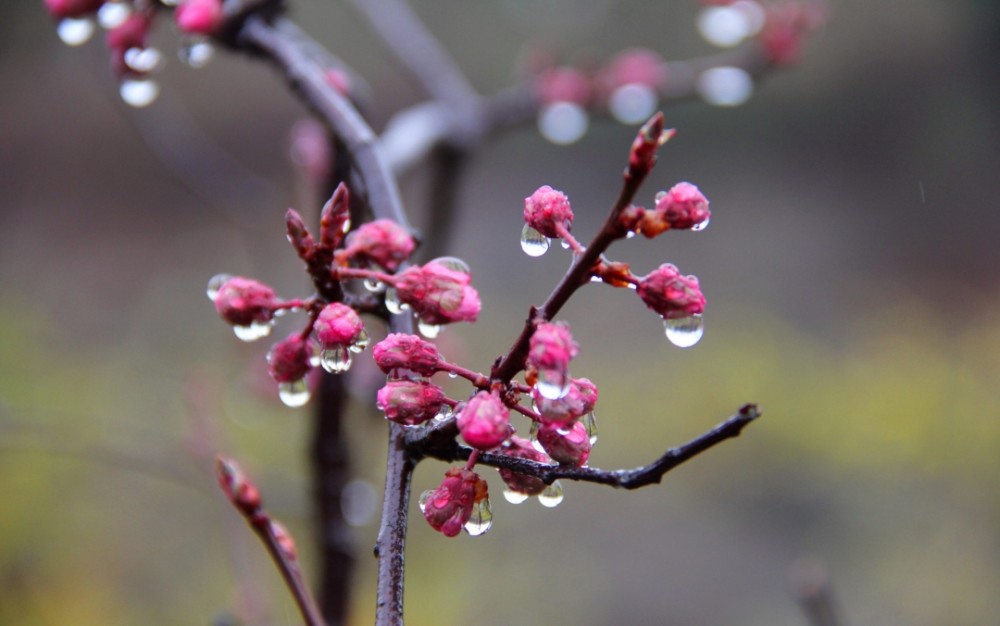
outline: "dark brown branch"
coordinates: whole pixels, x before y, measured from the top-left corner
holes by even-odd
[[[558,479],[564,479],[609,485],[617,488],[634,489],[660,483],[664,474],[725,440],[738,436],[744,428],[759,417],[761,413],[755,404],[747,404],[729,419],[683,445],[668,449],[660,458],[645,466],[633,469],[603,470],[596,468],[540,464],[530,460],[492,453],[480,453],[477,463],[536,477],[549,484]],[[448,436],[454,428],[453,423],[439,426],[440,433],[424,433],[411,439],[410,444],[415,452],[447,462],[466,460],[474,450],[456,443],[453,436]]]

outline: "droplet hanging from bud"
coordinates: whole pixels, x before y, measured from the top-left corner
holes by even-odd
[[[201,39],[190,39],[182,44],[178,51],[178,56],[185,65],[194,69],[199,69],[206,66],[210,62],[214,56],[215,48],[209,41]]]
[[[206,294],[209,299],[214,302],[222,286],[232,278],[232,275],[221,273],[212,277],[207,283]]]
[[[423,320],[418,320],[418,329],[421,334],[428,339],[434,339],[439,335],[442,329],[442,325],[428,323]]]
[[[271,333],[272,323],[264,321],[253,321],[250,325],[242,326],[233,326],[233,331],[236,337],[242,341],[247,342],[252,342],[267,336]]]
[[[704,334],[703,316],[699,314],[678,318],[669,318],[664,320],[665,333],[668,340],[674,345],[683,348],[691,347],[698,343]]]
[[[489,498],[485,497],[473,504],[471,516],[464,526],[464,530],[471,536],[478,536],[484,534],[492,527],[493,517]]]
[[[393,314],[399,314],[410,307],[408,304],[402,302],[399,297],[397,290],[391,287],[385,290],[385,304],[388,311]]]
[[[156,100],[160,92],[160,88],[157,82],[147,78],[127,78],[121,82],[119,90],[120,95],[124,102],[136,108],[142,108],[150,105]]]
[[[530,496],[527,494],[506,488],[503,492],[504,498],[509,502],[513,504],[518,504],[523,502],[527,500]]]
[[[304,378],[296,381],[284,383],[279,383],[278,387],[280,400],[288,407],[296,408],[304,405],[310,400],[310,391]]]
[[[57,33],[61,41],[65,44],[71,46],[79,46],[89,41],[95,31],[95,24],[90,18],[66,18],[59,21],[57,27]]]
[[[538,257],[543,255],[549,248],[551,243],[550,239],[528,224],[525,224],[522,230],[520,241],[521,247],[525,254],[532,257]]]
[[[354,353],[360,353],[370,345],[370,337],[366,330],[362,328],[354,343],[350,344],[347,349]]]
[[[162,68],[163,60],[162,54],[158,49],[150,47],[144,48],[133,47],[126,50],[124,54],[124,61],[126,66],[130,69],[140,74],[145,74],[157,71]]]
[[[559,505],[564,500],[564,491],[561,483],[557,480],[547,487],[542,493],[537,496],[539,503],[548,508],[553,508]]]
[[[98,23],[105,29],[112,29],[118,27],[126,21],[132,12],[131,6],[123,2],[117,1],[108,1],[101,6],[97,13]]]
[[[338,345],[327,349],[322,350],[320,354],[320,363],[324,370],[330,373],[338,374],[348,371],[352,364],[352,360],[351,351],[345,346]]]
[[[537,123],[539,131],[547,140],[555,144],[562,145],[572,144],[583,137],[589,127],[589,118],[585,109],[578,104],[571,102],[554,102],[543,107],[539,113]]]
[[[598,431],[595,412],[591,411],[580,418],[580,421],[585,427],[591,446],[597,443],[598,435]]]
[[[562,372],[555,370],[539,370],[538,377],[535,387],[540,395],[544,398],[550,400],[557,400],[566,396],[569,391],[569,376]]]

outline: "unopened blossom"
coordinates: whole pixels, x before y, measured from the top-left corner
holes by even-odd
[[[359,264],[373,263],[389,271],[395,271],[412,253],[416,246],[414,239],[407,230],[391,219],[378,219],[362,225],[347,235],[344,249],[338,253],[338,258],[352,260]]]
[[[527,361],[528,365],[538,370],[553,370],[565,373],[568,369],[569,362],[579,354],[579,346],[572,336],[569,325],[564,322],[545,322],[537,325],[530,339]]]
[[[261,497],[258,489],[248,478],[236,461],[220,455],[216,459],[216,474],[219,485],[230,500],[238,509],[246,514],[254,513],[261,505]]]
[[[210,35],[217,30],[223,19],[222,0],[185,0],[176,7],[174,18],[179,30],[187,34]]]
[[[398,369],[407,369],[423,376],[429,376],[435,373],[442,358],[435,345],[415,335],[399,333],[392,333],[374,346],[372,354],[378,367],[387,374]]]
[[[711,216],[708,200],[694,184],[682,182],[675,185],[669,190],[657,196],[655,208],[655,214],[671,229],[690,229],[703,224],[709,220]]]
[[[567,196],[562,192],[554,189],[548,185],[544,185],[536,190],[533,194],[525,199],[523,215],[525,222],[530,226],[547,237],[555,238],[560,236],[555,226],[562,225],[568,231],[572,225],[574,216]]]
[[[379,409],[383,411],[387,419],[402,425],[411,426],[423,423],[435,417],[440,411],[445,399],[444,391],[436,385],[425,381],[403,380],[390,380],[378,391],[376,403]]]
[[[78,18],[90,13],[98,10],[105,0],[44,0],[44,4],[47,11],[55,18]]]
[[[133,12],[122,23],[107,31],[106,38],[106,43],[111,53],[111,61],[112,69],[116,75],[121,76],[128,74],[136,74],[135,70],[128,65],[125,59],[128,51],[134,49],[144,49],[152,23],[151,17],[143,12]]]
[[[431,261],[421,266],[411,266],[399,274],[395,287],[400,301],[409,305],[422,320],[429,324],[442,324],[463,321],[473,322],[477,319],[481,306],[478,292],[470,285],[471,279],[467,273],[453,269],[438,261]]]
[[[543,396],[537,389],[533,389],[532,396],[542,423],[559,427],[565,427],[594,410],[598,394],[596,386],[587,378],[570,379],[568,391],[564,397],[556,399],[550,399]]]
[[[327,305],[322,309],[314,325],[314,332],[317,340],[322,348],[327,349],[339,346],[350,346],[359,340],[365,332],[363,322],[353,308],[341,303],[334,302]]]
[[[485,391],[479,391],[460,408],[457,419],[457,425],[463,439],[471,446],[480,450],[487,450],[497,447],[507,439],[511,432],[509,411],[500,398],[498,394]]]
[[[586,104],[591,97],[591,88],[590,81],[586,75],[578,69],[570,67],[554,67],[541,72],[534,81],[534,91],[541,103],[546,105],[558,102],[569,102],[577,104]]]
[[[311,369],[312,348],[307,340],[303,339],[298,334],[294,334],[273,345],[267,356],[269,374],[277,383],[289,383],[302,380]]]
[[[435,489],[424,494],[421,500],[422,513],[432,528],[449,537],[456,536],[470,519],[475,505],[488,498],[488,485],[479,475],[472,471],[460,468],[453,468],[448,470],[442,483]]]
[[[660,88],[666,81],[667,65],[661,56],[652,50],[641,48],[637,48],[624,51],[614,57],[601,73],[601,82],[606,89],[613,90],[624,85],[637,84],[646,86],[655,90]]]
[[[539,442],[551,458],[559,463],[567,465],[580,466],[584,465],[589,457],[592,445],[590,440],[590,436],[584,423],[578,421],[565,429],[558,428],[548,425],[543,425],[539,430],[537,436]]]
[[[678,319],[703,314],[706,301],[701,291],[697,277],[691,275],[683,276],[675,265],[667,263],[661,266],[641,279],[637,287],[637,294],[649,308],[666,319]]]
[[[225,321],[234,326],[249,326],[255,323],[268,323],[273,317],[274,309],[278,302],[275,292],[268,286],[255,280],[242,277],[232,277],[221,286],[215,296],[214,301],[216,310]]]
[[[510,490],[530,496],[535,496],[543,492],[547,486],[540,478],[516,472],[509,469],[501,468],[498,473]],[[505,456],[520,458],[547,464],[553,461],[546,454],[536,449],[531,442],[514,435],[507,444],[498,452]]]

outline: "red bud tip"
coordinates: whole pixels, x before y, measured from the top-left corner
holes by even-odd
[[[307,262],[311,258],[315,251],[316,245],[313,238],[300,215],[294,209],[289,208],[286,213],[285,217],[287,237],[290,243],[292,244],[300,258]]]
[[[320,237],[321,245],[330,249],[334,249],[344,235],[345,225],[348,225],[350,219],[349,208],[350,193],[347,185],[341,182],[335,190],[331,197],[325,204],[321,212],[320,221],[321,226]]]
[[[253,514],[261,505],[260,495],[255,485],[249,481],[236,461],[220,455],[216,459],[216,472],[219,485],[233,504],[245,515]]]
[[[283,524],[274,520],[270,520],[269,525],[269,531],[273,536],[277,544],[278,548],[287,561],[297,561],[297,548],[293,539]]]

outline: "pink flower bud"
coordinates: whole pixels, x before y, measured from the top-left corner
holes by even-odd
[[[177,6],[175,13],[175,21],[179,30],[187,34],[193,34],[210,35],[216,31],[223,19],[222,6],[222,0],[187,0]]]
[[[564,431],[551,426],[541,426],[538,432],[538,441],[553,460],[562,464],[578,466],[584,465],[589,457],[591,446],[590,438],[585,425],[581,422],[577,422]]]
[[[662,57],[654,51],[638,48],[624,51],[611,60],[601,74],[603,86],[610,91],[627,84],[639,84],[658,89],[666,82],[666,76],[667,66]]]
[[[416,314],[428,324],[441,324],[462,321],[474,322],[477,318],[481,307],[478,292],[470,285],[471,279],[469,274],[450,268],[436,261],[431,261],[422,266],[411,266],[398,275],[398,280],[395,286],[400,301],[410,305]]]
[[[480,450],[488,450],[496,447],[503,443],[511,433],[509,411],[500,398],[498,394],[485,391],[480,391],[461,406],[457,419],[457,424],[463,439],[471,446]]]
[[[563,225],[567,231],[571,228],[574,216],[567,196],[563,193],[545,185],[536,190],[533,194],[525,199],[523,216],[526,223],[547,237],[554,238],[561,237],[555,228],[557,224]]]
[[[677,267],[668,263],[661,266],[640,280],[637,290],[638,295],[648,307],[666,319],[675,319],[684,318],[704,313],[705,298],[700,289],[696,276],[682,276]]]
[[[134,12],[120,24],[107,32],[106,43],[111,50],[123,53],[127,50],[133,48],[145,48],[147,38],[151,25],[151,18],[148,14],[141,12]]]
[[[412,254],[416,246],[413,237],[400,225],[390,219],[380,219],[364,224],[347,236],[345,249],[341,253],[341,257],[361,263],[374,263],[389,271],[393,271]]]
[[[420,424],[434,418],[439,412],[445,400],[445,395],[442,389],[436,385],[425,381],[401,380],[391,380],[377,392],[377,407],[384,412],[387,419],[406,426],[410,426]]]
[[[593,410],[597,400],[597,388],[591,381],[585,378],[571,380],[566,395],[557,399],[550,399],[543,396],[537,388],[533,389],[532,395],[543,424],[559,427],[565,427]]]
[[[430,376],[438,370],[438,365],[442,358],[435,345],[417,336],[399,333],[392,333],[373,347],[373,356],[378,367],[387,374],[397,369],[408,369],[421,376]]]
[[[220,316],[228,323],[234,326],[249,326],[255,323],[265,323],[270,321],[273,316],[274,308],[278,302],[275,292],[271,288],[264,284],[254,280],[242,277],[232,277],[219,288],[214,300],[216,309]]]
[[[538,495],[546,489],[546,484],[540,479],[533,476],[517,473],[508,469],[499,469],[500,476],[510,490],[530,496]],[[508,444],[500,450],[500,454],[516,458],[521,458],[547,464],[553,461],[547,455],[535,449],[531,442],[516,436],[512,436]]]
[[[672,229],[686,229],[697,228],[707,222],[711,216],[708,201],[695,185],[686,182],[682,182],[675,185],[668,191],[657,195],[655,211],[662,220]]]
[[[325,306],[320,313],[314,326],[314,330],[316,338],[322,349],[328,349],[339,346],[349,346],[355,343],[361,336],[364,331],[364,326],[360,317],[352,308],[342,303],[335,302]]]
[[[534,88],[539,100],[543,105],[558,102],[569,102],[579,104],[586,104],[590,98],[591,92],[591,86],[588,77],[580,70],[570,67],[556,67],[544,71],[534,80]]]
[[[236,508],[245,514],[251,514],[261,507],[261,499],[258,489],[246,476],[239,465],[233,459],[219,455],[216,459],[216,473],[218,482],[221,488]]]
[[[631,147],[629,157],[629,172],[632,176],[649,173],[655,163],[657,149],[668,141],[674,134],[674,130],[664,130],[663,119],[663,112],[658,112],[641,127]]]
[[[568,324],[564,322],[545,322],[537,325],[530,339],[527,361],[528,365],[538,370],[552,370],[564,373],[568,371],[569,362],[579,354],[579,347],[573,338]]]
[[[299,257],[305,261],[308,262],[315,252],[316,246],[315,242],[298,212],[290,208],[286,212],[285,218],[287,238],[295,249]]]
[[[307,341],[302,339],[299,335],[295,334],[273,345],[267,356],[269,374],[273,380],[279,383],[289,383],[301,380],[307,375],[311,368],[312,349]]]
[[[350,202],[350,193],[346,184],[342,181],[335,190],[331,197],[325,204],[322,210],[320,219],[321,227],[320,237],[322,245],[330,249],[334,248],[344,235],[345,227],[349,228],[350,216],[349,208]],[[323,136],[323,144],[327,144],[324,131]],[[342,255],[346,251],[339,251]],[[323,169],[324,175],[327,171]],[[329,154],[326,159],[329,160]]]
[[[90,13],[98,10],[105,0],[44,0],[44,4],[47,11],[55,18],[78,18]]]
[[[488,484],[473,471],[460,468],[452,468],[446,472],[444,480],[435,490],[426,492],[421,498],[421,511],[431,527],[449,537],[454,537],[459,533],[472,516],[474,506],[488,498]]]

